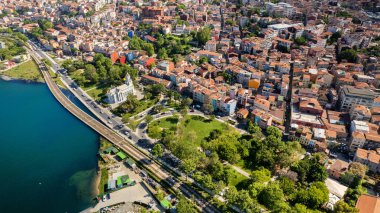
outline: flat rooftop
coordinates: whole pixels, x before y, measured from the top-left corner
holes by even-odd
[[[359,89],[351,87],[345,87],[344,86],[343,91],[346,95],[353,96],[361,97],[365,98],[372,99],[376,97],[376,93],[371,90],[367,89]]]

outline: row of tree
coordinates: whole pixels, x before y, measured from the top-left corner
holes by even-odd
[[[89,84],[90,85],[95,85],[100,84],[102,87],[107,88],[111,86],[117,86],[123,83],[126,75],[129,74],[133,80],[137,77],[138,71],[130,66],[126,64],[112,64],[111,59],[106,57],[102,54],[99,53],[94,56],[93,62],[85,63],[79,60],[77,61],[67,60],[63,62],[62,66],[67,69],[70,74],[74,72],[79,69],[84,69],[83,75],[75,76],[75,80],[81,85]]]

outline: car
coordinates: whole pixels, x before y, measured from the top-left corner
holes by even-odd
[[[215,117],[219,119],[222,117],[218,115],[218,116]]]
[[[107,198],[105,194],[102,198],[102,201],[105,202]]]
[[[102,110],[99,111],[102,115],[103,111]]]
[[[127,131],[122,132],[127,136],[129,136],[129,132]]]
[[[112,124],[112,121],[109,120],[108,123],[111,124]]]
[[[132,139],[132,136],[127,137],[130,139]]]

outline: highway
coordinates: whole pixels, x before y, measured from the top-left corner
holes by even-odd
[[[166,171],[166,169],[154,161],[147,159],[151,158],[133,145],[133,144],[113,130],[86,113],[69,100],[62,92],[50,75],[47,66],[40,60],[44,58],[51,60],[50,57],[46,57],[46,53],[29,43],[31,47],[28,51],[36,62],[40,68],[46,83],[54,96],[65,108],[75,116],[108,140],[121,149],[138,162],[150,162],[148,163],[142,163],[143,166],[158,178],[165,182],[175,190],[178,190],[188,198],[193,198],[195,202],[201,210],[203,212],[221,212],[214,207],[202,198],[199,193],[194,190],[186,184],[182,182]],[[104,122],[104,119],[111,126],[117,127],[119,121],[108,115],[104,115],[107,117],[97,117]],[[54,61],[53,66],[54,72],[60,68]],[[93,103],[94,108],[89,110],[92,111],[97,108],[101,108],[95,103]],[[139,137],[131,134],[131,140],[138,139]],[[84,99],[86,94],[77,88],[81,94]],[[64,82],[75,83],[70,81],[71,79],[67,78]],[[90,103],[85,106],[91,105]]]

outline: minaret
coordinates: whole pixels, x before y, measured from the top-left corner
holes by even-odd
[[[127,74],[125,78],[126,78],[125,83],[127,86],[133,85],[132,81],[129,74]]]

